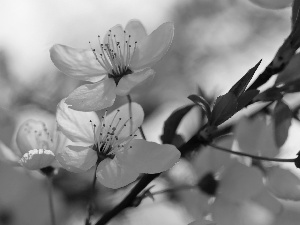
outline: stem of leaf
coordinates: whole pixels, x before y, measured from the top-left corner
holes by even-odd
[[[213,147],[215,149],[225,152],[241,156],[249,157],[253,159],[266,161],[279,162],[295,162],[296,158],[290,159],[289,159],[271,158],[267,157],[252,155],[247,153],[232,151],[234,150],[229,149],[219,146],[213,144],[209,144],[209,146]]]
[[[51,221],[51,225],[56,225],[55,215],[53,201],[53,188],[52,184],[53,184],[52,182],[53,178],[51,177],[47,177],[48,188],[48,192],[49,206]]]
[[[87,217],[85,221],[85,225],[91,225],[91,224],[90,220],[92,215],[93,215],[93,199],[95,192],[96,182],[97,178],[96,174],[98,165],[100,163],[97,163],[95,167],[95,170],[92,183],[91,187],[91,191],[90,193],[88,205],[87,209],[88,213]]]

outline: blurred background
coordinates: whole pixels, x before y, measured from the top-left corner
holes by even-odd
[[[199,86],[207,96],[215,97],[224,93],[250,68],[263,58],[260,71],[268,64],[290,30],[290,8],[279,10],[269,10],[258,7],[245,0],[96,0],[53,0],[49,1],[29,0],[0,0],[0,140],[13,149],[15,145],[14,134],[19,124],[28,118],[42,119],[48,121],[54,120],[56,106],[61,99],[65,97],[80,85],[80,81],[73,80],[58,71],[51,61],[49,55],[50,46],[58,43],[78,48],[89,48],[88,42],[97,43],[97,34],[103,35],[108,29],[117,24],[125,25],[131,19],[140,19],[149,33],[165,21],[173,21],[175,25],[175,36],[170,49],[164,58],[155,66],[156,76],[152,83],[136,89],[132,94],[132,99],[142,105],[146,114],[144,129],[148,139],[159,143],[163,122],[175,108],[190,103],[186,96],[197,93]],[[45,181],[40,174],[13,169],[0,160],[0,225],[28,224],[33,225],[50,224]],[[61,170],[55,180],[55,200],[58,224],[83,224],[86,213],[86,203],[92,177],[92,173],[74,174]],[[166,196],[159,196],[154,203],[147,199],[142,207],[128,211],[121,219],[126,224],[143,224],[183,225],[194,220],[182,204],[178,204]],[[114,192],[98,185],[97,210],[96,215],[100,215],[121,200],[127,189]],[[187,121],[184,136],[196,128],[189,125],[195,121]],[[166,181],[160,179],[156,185],[157,190],[167,186]],[[126,102],[126,98],[118,97],[114,108]],[[120,219],[111,224],[121,224]]]

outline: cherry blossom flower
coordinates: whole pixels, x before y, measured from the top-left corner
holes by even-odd
[[[79,111],[97,111],[111,106],[114,102],[116,95],[123,96],[127,95],[134,87],[141,84],[155,75],[155,72],[150,67],[161,59],[168,50],[173,38],[174,30],[173,23],[169,22],[162,24],[148,36],[145,29],[140,21],[136,20],[129,21],[124,30],[121,25],[117,25],[111,28],[105,36],[102,44],[98,35],[100,49],[98,53],[95,49],[77,49],[62,45],[54,45],[50,50],[50,56],[55,66],[66,75],[76,79],[92,82],[92,84],[86,84],[79,87],[70,94],[66,101],[70,108]]]
[[[57,117],[57,121],[62,131],[74,144],[66,147],[65,150],[58,154],[57,158],[63,167],[68,170],[74,172],[86,171],[97,164],[97,178],[104,186],[116,189],[127,185],[136,180],[140,173],[154,174],[165,171],[172,167],[180,159],[180,153],[173,145],[161,145],[141,139],[137,139],[135,134],[138,128],[142,124],[144,115],[142,107],[136,103],[132,103],[130,113],[129,110],[130,104],[126,104],[107,115],[107,110],[100,120],[95,112],[81,112],[70,109],[63,99],[58,106]]]
[[[46,126],[43,122],[30,119],[26,121],[19,127],[16,138],[18,149],[13,150],[7,147],[7,146],[0,142],[0,155],[3,161],[8,163],[14,166],[18,166],[20,165],[30,170],[35,170],[42,169],[46,167],[51,166],[59,167],[58,163],[55,159],[55,154],[63,148],[67,141],[66,137],[58,130],[54,130],[52,136],[48,131]]]
[[[188,197],[188,213],[195,211],[192,215],[196,221],[195,224],[200,224],[211,214],[212,221],[217,224],[228,225],[251,224],[260,225],[265,224],[272,224],[275,220],[280,215],[282,207],[279,201],[273,197],[263,183],[263,173],[259,168],[245,165],[239,161],[240,159],[225,152],[218,151],[209,146],[200,151],[198,154],[193,157],[191,171],[189,174],[194,174],[194,178],[191,179],[191,182],[199,186],[199,190],[188,190],[183,193]],[[231,149],[234,145],[232,136],[227,136],[220,139],[216,140],[216,145]],[[253,217],[252,214],[259,214],[259,217]]]

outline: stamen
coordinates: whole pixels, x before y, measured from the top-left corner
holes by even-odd
[[[96,59],[99,63],[107,72],[109,76],[114,78],[116,83],[120,80],[122,76],[126,75],[132,72],[130,68],[131,59],[137,45],[137,42],[132,40],[132,36],[127,34],[125,30],[123,36],[120,37],[122,41],[118,41],[118,37],[115,33],[114,35],[110,29],[105,39],[105,43],[101,43],[100,36],[98,34],[98,40],[100,48],[100,54],[96,53],[95,49],[91,48]],[[134,47],[133,45],[134,42]]]
[[[92,120],[89,121],[91,124],[94,136],[95,143],[97,141],[96,132],[96,124],[93,124]]]

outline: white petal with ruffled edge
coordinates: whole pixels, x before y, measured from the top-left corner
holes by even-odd
[[[113,79],[107,78],[97,83],[83,85],[74,90],[67,98],[65,102],[69,105],[70,108],[75,110],[82,111],[95,111],[103,109],[109,107],[114,103],[116,95],[115,92],[116,85]]]
[[[137,41],[137,43],[138,43],[144,39],[146,36],[147,38],[147,33],[144,26],[143,25],[139,20],[130,20],[127,24],[125,28],[126,33],[130,35],[131,35],[131,39],[133,42],[129,43],[133,45],[134,45],[134,41]]]
[[[139,175],[139,173],[129,167],[122,165],[119,164],[116,158],[112,159],[107,158],[99,163],[97,170],[97,180],[106,187],[115,189],[123,187],[131,183],[136,180]]]
[[[99,128],[97,131],[97,136],[99,136],[99,132],[101,131],[105,134],[110,127],[115,127],[117,123],[120,122],[120,125],[119,125],[114,133],[118,134],[118,139],[121,140],[125,138],[127,138],[132,134],[142,125],[144,117],[144,112],[142,108],[139,104],[133,102],[130,104],[125,104],[123,105],[106,116],[105,121],[105,127],[104,127],[100,130]],[[123,127],[123,125],[131,116],[132,118],[131,120],[127,122],[126,126]],[[121,123],[119,120],[119,118],[121,118]],[[121,131],[119,130],[122,129]]]
[[[24,154],[33,149],[52,149],[52,143],[47,129],[45,123],[44,123],[40,121],[36,121],[31,119],[26,121],[20,126],[18,130],[16,139],[17,145],[22,154]]]
[[[55,159],[55,155],[54,154],[51,150],[39,149],[33,149],[24,154],[22,158],[20,159],[19,163],[24,167],[30,170],[35,170],[43,168],[51,165]]]
[[[88,81],[95,82],[99,81],[103,79],[107,73],[97,61],[91,49],[77,49],[63,45],[54,45],[50,50],[50,57],[54,64],[60,71],[69,76],[76,79]]]
[[[122,164],[124,164],[140,173],[145,173],[150,174],[159,173],[167,170],[171,168],[175,163],[179,161],[180,157],[180,153],[175,146],[166,144],[162,145],[153,142],[149,142],[144,140],[132,140],[130,143],[130,147],[121,152],[117,152],[116,156]]]
[[[238,162],[234,162],[230,167],[225,170],[220,182],[219,193],[224,198],[228,199],[233,202],[241,202],[254,196],[260,192],[263,188],[263,184],[262,180],[263,178],[262,174],[260,170],[254,167],[248,167]]]
[[[93,166],[95,166],[98,158],[96,153],[94,150],[87,147],[77,146],[67,146],[64,150],[57,154],[56,158],[58,161],[62,166],[64,168],[69,171],[74,172],[81,172],[86,171],[92,167]]]
[[[116,88],[116,94],[120,96],[123,96],[128,95],[131,90],[135,87],[142,84],[147,80],[147,81],[151,79],[155,76],[155,71],[151,69],[146,69],[141,71],[126,75],[121,78]]]
[[[70,109],[66,103],[64,99],[58,104],[56,114],[56,118],[59,128],[71,141],[76,142],[81,142],[83,145],[88,146],[94,144],[94,137],[93,128],[92,124],[99,125],[99,118],[95,112],[83,112],[77,111]]]
[[[161,59],[170,47],[174,34],[174,26],[172,22],[167,22],[160,26],[148,36],[141,41],[142,42],[137,43],[137,48],[136,48],[132,57],[130,65],[133,70],[139,70],[148,67],[150,67]]]

